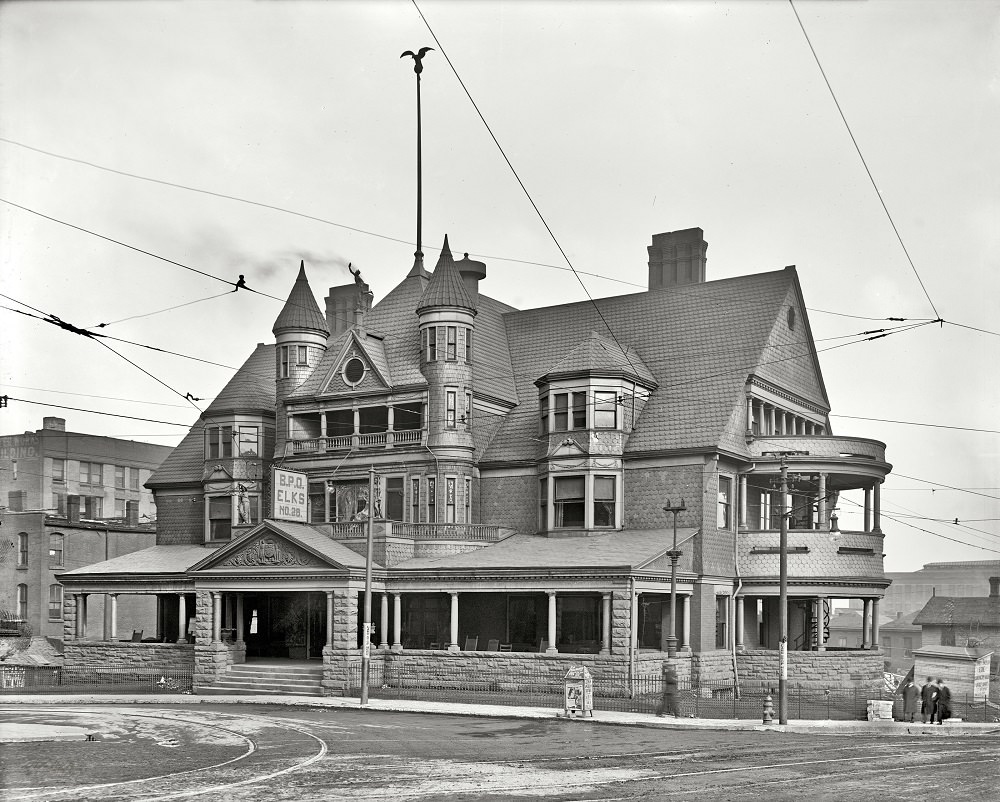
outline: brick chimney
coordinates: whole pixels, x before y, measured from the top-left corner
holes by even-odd
[[[701,228],[692,228],[684,230],[654,234],[651,245],[647,247],[649,272],[648,286],[649,290],[706,282],[707,246]]]
[[[80,522],[80,516],[81,496],[74,494],[66,496],[66,502],[67,518],[69,522],[76,523]]]
[[[57,431],[66,431],[66,422],[64,418],[52,416],[43,418],[43,429]]]
[[[139,501],[130,500],[126,502],[126,525],[130,527],[137,527],[139,522]]]
[[[366,283],[354,283],[331,287],[325,300],[327,324],[330,332],[330,340],[351,328],[362,328],[364,317],[371,309],[373,301],[373,294]]]
[[[1000,598],[1000,577],[993,576],[989,578],[990,588],[990,598]]]

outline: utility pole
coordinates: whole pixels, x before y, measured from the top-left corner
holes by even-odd
[[[785,458],[783,455],[781,461],[780,497],[779,504],[780,526],[779,555],[779,684],[778,692],[779,700],[779,724],[783,725],[787,724],[788,699],[787,694],[788,664],[788,615],[787,592],[788,577],[787,569],[788,533],[788,512],[786,508],[788,489],[788,470]]]
[[[673,514],[673,544],[671,550],[666,552],[671,562],[670,608],[669,613],[667,641],[668,658],[676,658],[677,650],[676,623],[676,576],[677,562],[682,553],[677,548],[677,514],[685,510],[685,504],[682,497],[679,505],[672,505],[668,498],[664,511]]]
[[[372,605],[371,585],[372,581],[373,539],[374,496],[375,470],[373,466],[369,471],[367,534],[365,577],[365,585],[363,611],[362,654],[360,704],[364,706],[368,705],[369,689],[369,673],[371,649]]]

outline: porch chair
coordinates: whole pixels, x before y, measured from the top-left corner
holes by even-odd
[[[507,643],[505,644],[499,644],[499,652],[512,652],[512,644]]]
[[[142,641],[143,630],[134,630],[131,637],[131,642],[137,643]]]
[[[440,642],[431,642],[428,647],[431,650],[440,650],[441,646]]]
[[[547,639],[542,639],[539,644],[539,650],[538,648],[539,653],[544,653],[549,647],[549,643]]]
[[[499,639],[489,639],[486,651],[499,651]]]
[[[478,636],[467,636],[465,642],[464,649],[462,650],[468,651],[472,651],[477,650],[478,646]]]

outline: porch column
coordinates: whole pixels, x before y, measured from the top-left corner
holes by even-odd
[[[558,653],[556,646],[556,591],[548,591],[548,621],[547,634],[548,646],[544,653],[548,654],[554,654]]]
[[[401,593],[393,594],[393,635],[391,651],[399,653],[402,652],[401,635]]]
[[[379,649],[389,649],[388,634],[389,606],[389,598],[387,593],[382,593],[381,597],[380,618]]]
[[[881,481],[877,481],[873,487],[874,494],[873,513],[874,520],[873,533],[877,534],[881,534],[882,532],[880,524],[880,493]]]
[[[178,593],[178,632],[177,643],[183,642],[187,637],[187,626],[186,603],[186,598],[184,593]]]
[[[679,646],[690,651],[690,632],[691,620],[690,616],[691,600],[691,596],[686,594],[677,598],[682,601],[682,629]]]
[[[826,483],[827,475],[820,472],[819,476],[817,513],[818,519],[818,523],[817,528],[823,531],[829,531],[829,523],[827,515]]]
[[[611,602],[612,594],[608,593],[602,593],[602,638],[600,654],[605,655],[610,654],[611,638]]]
[[[325,649],[333,649],[334,627],[334,591],[325,591],[326,601],[326,638]]]
[[[825,597],[817,597],[815,606],[816,612],[815,616],[817,631],[817,651],[822,652],[826,650],[824,638],[824,625]]]
[[[871,532],[871,521],[872,499],[872,487],[870,486],[864,488],[864,526],[863,530],[866,534]]]
[[[387,408],[387,445],[392,446],[394,443],[394,407],[390,404]]]
[[[86,631],[86,594],[73,594],[76,605],[76,615],[74,631],[74,635],[75,639],[84,639]]]
[[[450,641],[447,647],[448,651],[455,652],[459,651],[460,647],[458,643],[459,613],[459,605],[458,592],[450,592],[451,601],[450,610]]]
[[[774,406],[768,406],[768,430],[767,434],[774,435],[777,433],[776,428],[776,410]]]
[[[747,531],[748,503],[748,477],[744,474],[739,477],[739,518],[738,525],[739,531]]]
[[[221,641],[221,620],[222,598],[221,592],[211,592],[212,604],[212,642],[217,643]]]
[[[746,426],[746,431],[751,434],[753,427],[753,398],[747,398],[747,402],[746,413],[747,417]]]
[[[320,438],[327,438],[327,413],[324,411],[320,413]]]
[[[117,594],[105,594],[104,640],[109,641],[117,641]]]
[[[737,651],[745,651],[744,640],[744,596],[738,595],[735,600],[736,601],[735,618],[735,644]]]
[[[871,647],[874,651],[879,649],[879,638],[880,634],[879,617],[879,612],[880,600],[877,598],[872,598],[872,613],[871,636]]]
[[[870,634],[871,636],[872,614],[872,599],[864,599],[862,631],[862,649],[870,649],[871,645]]]
[[[235,602],[236,610],[235,633],[235,640],[238,642],[244,642],[244,593],[237,593]]]

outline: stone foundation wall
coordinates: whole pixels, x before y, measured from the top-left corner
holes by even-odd
[[[822,652],[788,651],[788,684],[819,688],[848,687],[882,688],[884,654],[879,650],[858,650],[854,651],[828,651]],[[760,684],[777,688],[780,670],[778,652],[770,650],[755,650],[737,654],[737,662],[741,684]]]
[[[691,660],[692,666],[692,683],[731,683],[734,679],[732,656],[731,652],[719,650],[721,651],[705,652],[693,655]],[[740,678],[743,679],[742,672]]]
[[[63,657],[63,678],[66,683],[87,678],[91,679],[96,669],[126,669],[146,673],[193,673],[195,666],[194,648],[187,644],[166,644],[98,641],[84,641],[78,640],[65,643]]]
[[[226,673],[231,665],[242,661],[245,656],[245,647],[238,651],[234,644],[218,643],[196,643],[194,650],[194,664],[193,687],[194,691],[198,692],[200,688],[212,685]]]

